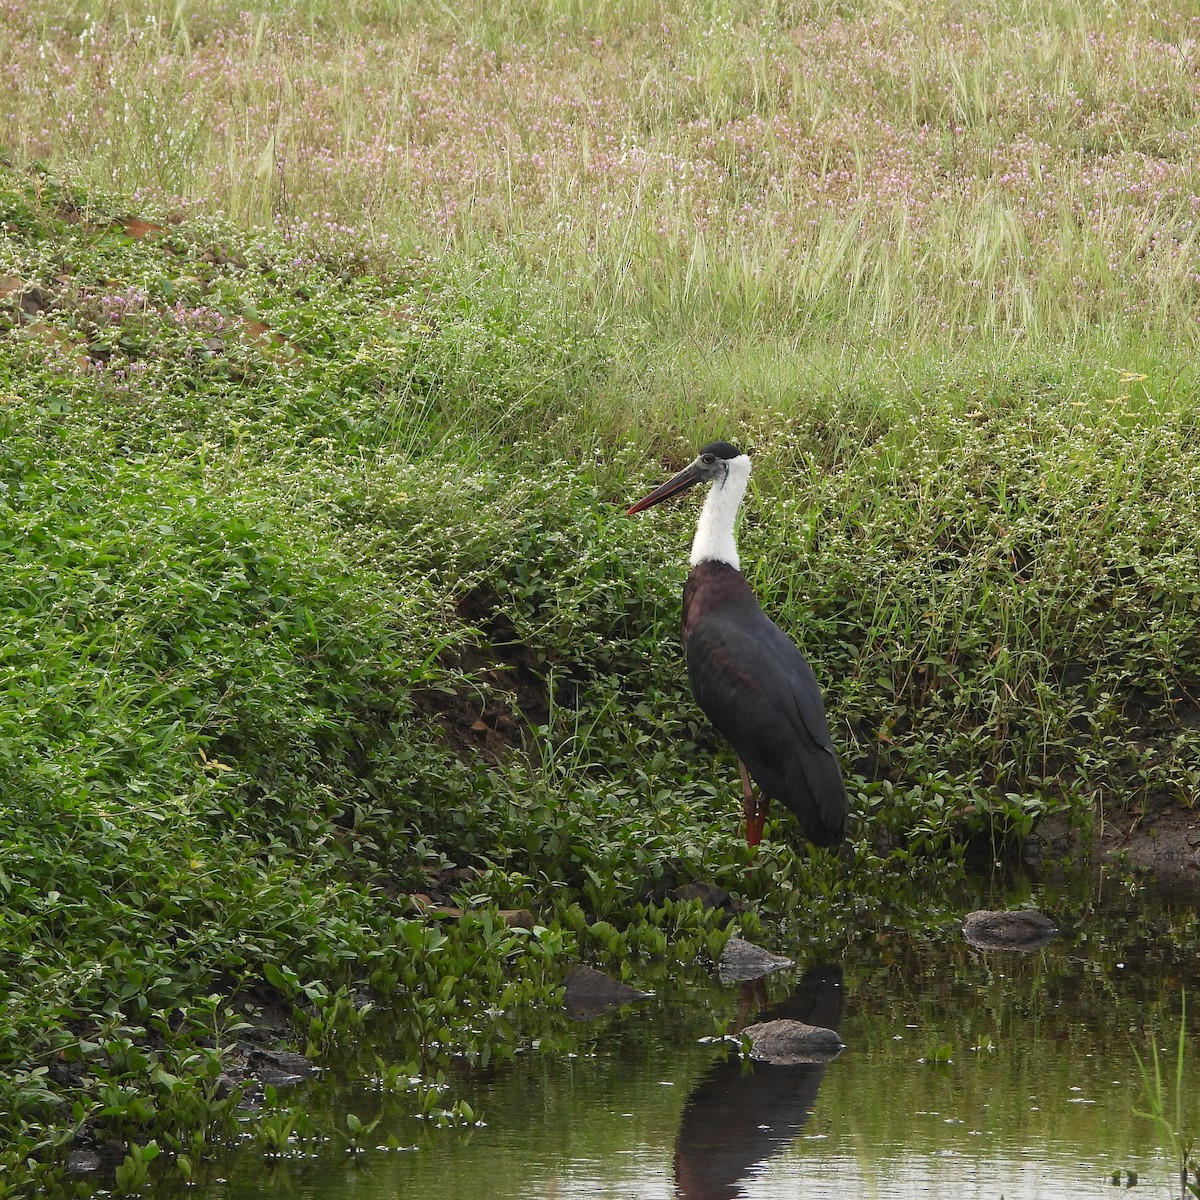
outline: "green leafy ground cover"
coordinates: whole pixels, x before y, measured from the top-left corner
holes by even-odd
[[[790,818],[778,817],[751,874],[736,826],[732,761],[690,705],[675,639],[689,513],[629,522],[619,506],[657,473],[638,446],[564,442],[558,420],[614,357],[612,341],[485,262],[465,284],[410,268],[385,276],[341,257],[292,263],[281,247],[204,220],[133,238],[109,206],[10,170],[3,188],[5,270],[23,284],[8,297],[0,410],[4,560],[2,956],[6,1187],[50,1186],[73,1137],[156,1145],[194,1163],[234,1119],[217,1081],[246,997],[293,1002],[314,1054],[351,1035],[365,1018],[351,1000],[356,988],[407,1015],[415,1078],[452,1048],[483,1059],[511,1051],[523,1010],[553,997],[565,955],[591,954],[627,973],[639,953],[688,956],[720,948],[717,919],[693,906],[645,909],[678,882],[712,878],[774,914],[804,912],[815,944],[829,951],[869,929],[929,864],[959,860],[967,839],[1025,834],[1037,813],[1064,807],[1086,825],[1099,802],[1134,807],[1157,793],[1189,801],[1194,780],[1197,637],[1194,422],[1183,385],[1024,367],[1005,380],[929,374],[914,388],[845,404],[823,427],[799,416],[752,436],[762,467],[742,535],[753,584],[818,662],[852,784],[855,848],[845,860],[789,848]],[[409,896],[450,865],[476,868],[456,897],[482,915],[445,928],[418,917]],[[506,930],[487,905],[533,907],[535,930]]]
[[[315,1055],[357,1034],[362,999],[405,1015],[413,1077],[512,1050],[528,1010],[552,1001],[564,961],[587,955],[627,973],[640,955],[687,958],[719,948],[717,920],[691,906],[656,907],[676,884],[704,877],[737,891],[765,918],[798,917],[826,953],[886,920],[939,920],[911,888],[955,867],[972,838],[1000,851],[1056,810],[1081,830],[1152,803],[1192,804],[1197,787],[1198,591],[1194,97],[1190,5],[1121,11],[1079,0],[1040,14],[1006,4],[816,7],[631,3],[593,17],[570,5],[420,9],[420,21],[387,4],[263,6],[113,4],[98,9],[1,4],[0,42],[14,82],[0,100],[11,157],[0,170],[0,682],[0,897],[0,1164],[11,1192],[58,1187],[71,1141],[162,1148],[149,1171],[183,1170],[235,1127],[221,1079],[246,1004],[290,1005]],[[757,468],[740,536],[752,586],[814,659],[852,788],[853,850],[844,858],[794,851],[779,813],[750,873],[735,821],[736,768],[689,700],[675,631],[691,510],[626,520],[622,506],[713,435],[751,448]],[[440,892],[481,914],[447,927],[420,917],[412,894]],[[501,929],[488,906],[533,908],[534,931]]]

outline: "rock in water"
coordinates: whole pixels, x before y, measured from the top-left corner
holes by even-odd
[[[837,1056],[844,1047],[839,1035],[833,1030],[787,1019],[777,1019],[745,1027],[741,1033],[752,1041],[751,1058],[758,1061],[779,1065],[789,1065],[826,1062]]]
[[[248,1070],[262,1085],[282,1088],[296,1085],[316,1072],[316,1067],[303,1055],[283,1049],[251,1051],[247,1059]]]
[[[1034,950],[1050,940],[1058,931],[1052,920],[1043,913],[1033,910],[996,911],[990,910],[979,910],[965,915],[962,928],[965,940],[976,948],[991,949]]]
[[[576,1020],[590,1019],[614,1008],[644,997],[649,994],[587,966],[575,966],[568,973],[565,980],[566,992],[564,1006],[568,1016]]]
[[[778,970],[795,966],[793,960],[772,953],[740,938],[732,937],[727,942],[718,960],[718,973],[722,982],[729,983],[756,979]]]

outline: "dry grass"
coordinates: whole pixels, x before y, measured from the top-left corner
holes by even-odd
[[[1196,222],[1200,201],[1200,99],[1195,88],[1200,22],[1189,3],[1115,6],[1094,0],[1055,3],[775,4],[630,1],[613,7],[549,2],[463,6],[364,2],[347,5],[112,2],[100,7],[56,0],[35,7],[7,0],[0,35],[10,85],[0,97],[0,122],[18,159],[39,159],[76,180],[134,193],[149,212],[202,207],[285,228],[302,245],[338,237],[375,250],[499,256],[563,288],[564,304],[654,330],[660,362],[670,369],[673,339],[748,346],[769,338],[785,354],[820,344],[836,357],[846,345],[949,351],[968,338],[1003,355],[1027,346],[1115,346],[1132,337],[1192,338],[1200,296]]]

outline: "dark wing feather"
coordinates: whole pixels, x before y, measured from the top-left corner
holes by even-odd
[[[728,739],[765,795],[784,804],[796,814],[807,837],[816,844],[833,845],[844,838],[848,804],[819,688],[810,666],[793,642],[767,617],[749,595],[744,601],[723,604],[692,622],[687,634],[686,653],[690,681],[696,700],[717,729]]]

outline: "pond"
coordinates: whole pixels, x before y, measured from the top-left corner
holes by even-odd
[[[312,1089],[313,1104],[378,1122],[361,1155],[329,1140],[270,1164],[248,1146],[221,1164],[221,1179],[185,1192],[210,1200],[263,1196],[509,1200],[572,1197],[708,1200],[856,1196],[1029,1200],[1109,1194],[1136,1181],[1142,1195],[1179,1195],[1179,1182],[1153,1121],[1136,1114],[1149,1104],[1142,1070],[1156,1041],[1161,1050],[1168,1111],[1174,1116],[1181,997],[1188,994],[1182,1128],[1200,1129],[1200,1051],[1192,1012],[1200,1008],[1196,896],[1101,880],[1066,888],[981,882],[961,898],[963,907],[1034,906],[1056,917],[1060,935],[1033,953],[973,949],[954,926],[922,934],[886,929],[857,941],[838,962],[805,962],[752,984],[719,985],[709,973],[664,967],[635,981],[654,989],[653,996],[586,1023],[549,1018],[544,1037],[516,1062],[456,1082],[454,1095],[467,1097],[483,1124],[467,1129],[431,1130],[411,1116],[412,1100],[328,1078]],[[838,1028],[847,1048],[830,1063],[783,1067],[748,1063],[716,1032],[776,1015]],[[783,933],[771,948],[802,957]],[[402,1148],[379,1149],[391,1135]]]

